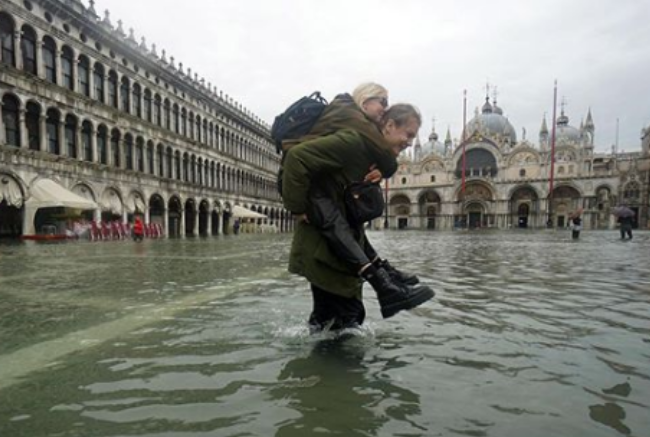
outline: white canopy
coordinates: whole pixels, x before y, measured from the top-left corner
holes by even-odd
[[[37,234],[34,225],[34,220],[37,210],[41,208],[56,207],[75,208],[73,209],[88,210],[95,209],[99,206],[93,201],[80,196],[49,179],[40,179],[34,183],[30,191],[30,197],[25,201],[25,205],[23,235],[32,235]]]
[[[23,203],[23,197],[22,192],[19,186],[14,179],[9,177],[3,176],[0,180],[0,203],[4,200],[9,206],[13,206],[17,208],[22,207]]]
[[[78,195],[49,179],[40,179],[35,183],[31,189],[31,196],[25,203],[27,207],[31,207],[35,209],[50,207],[63,207],[79,209],[83,210],[96,209],[98,205],[93,201],[85,198]]]
[[[232,216],[242,218],[267,218],[267,216],[265,215],[251,210],[238,205],[234,205],[232,209]]]

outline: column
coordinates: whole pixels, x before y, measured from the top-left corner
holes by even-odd
[[[0,101],[0,144],[6,144],[6,133],[3,118],[1,115],[2,113],[2,108],[3,104],[1,100]]]
[[[39,150],[42,152],[46,152],[47,148],[47,143],[46,116],[41,115],[39,118]]]
[[[78,65],[79,61],[77,56],[77,58],[72,60],[72,79],[73,91],[78,92],[79,92],[79,84],[78,69]]]
[[[164,207],[163,214],[163,234],[165,238],[169,238],[169,231],[168,226],[169,228],[168,209]]]
[[[62,51],[58,49],[55,52],[55,60],[54,58],[56,73],[56,84],[61,86],[62,82],[61,61],[60,61],[62,53]]]
[[[192,235],[194,236],[198,236],[199,234],[199,217],[198,204],[197,206],[194,210],[194,215],[195,219],[193,224]]]
[[[17,69],[22,70],[23,68],[23,60],[22,56],[21,43],[20,45],[22,31],[16,30],[14,33],[14,48],[15,64]]]
[[[59,140],[58,142],[59,146],[59,156],[67,156],[67,146],[65,136],[65,114],[61,113],[61,119],[60,119],[57,127]]]
[[[91,130],[90,136],[91,146],[91,162],[97,163],[99,160],[98,152],[97,147],[97,135],[98,133],[97,126],[93,126]],[[107,146],[105,143],[105,147]]]
[[[99,225],[101,222],[101,207],[99,207],[93,211],[93,220]]]
[[[185,238],[185,207],[181,208],[180,220],[179,228],[180,226],[179,237],[181,238]]]
[[[19,109],[19,121],[20,143],[20,147],[24,149],[28,149],[28,133],[26,123],[26,109]]]
[[[35,52],[37,71],[37,76],[42,79],[44,79],[44,65],[42,51],[42,47],[43,43],[42,40],[39,40],[35,42]]]
[[[212,236],[212,211],[210,210],[208,210],[207,219],[207,234],[208,236]]]
[[[82,147],[81,125],[81,120],[78,120],[78,123],[76,127],[75,134],[75,143],[76,154],[77,160],[83,160]]]

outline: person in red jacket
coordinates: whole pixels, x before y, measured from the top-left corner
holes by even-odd
[[[140,217],[136,217],[134,222],[133,229],[133,237],[134,241],[142,241],[144,237],[144,227],[142,221]]]

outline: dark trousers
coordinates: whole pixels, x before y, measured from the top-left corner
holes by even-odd
[[[632,227],[631,225],[623,224],[620,227],[620,228],[621,239],[625,239],[626,234],[631,240],[632,238]]]
[[[572,230],[572,238],[575,239],[579,239],[580,231],[578,230]]]
[[[360,299],[354,298],[348,298],[331,293],[311,284],[311,288],[313,300],[313,310],[309,319],[309,324],[312,332],[319,332],[326,328],[330,330],[337,330],[357,327],[361,325],[365,319],[366,314],[364,305]]]

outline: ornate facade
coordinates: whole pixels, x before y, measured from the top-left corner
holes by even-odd
[[[95,13],[93,0],[87,8],[78,0],[0,0],[0,97],[2,113],[0,120],[0,236],[40,233],[43,216],[30,217],[24,210],[40,180],[49,179],[66,192],[70,192],[96,203],[96,209],[85,213],[89,219],[131,221],[133,214],[142,214],[147,222],[161,225],[166,236],[207,235],[228,232],[234,221],[233,211],[251,210],[266,215],[265,224],[281,231],[290,225],[289,215],[282,209],[275,185],[279,159],[269,136],[269,127],[251,112],[166,54],[142,39],[138,43],[132,30],[125,32],[120,21],[113,25],[107,11],[102,19]]]
[[[563,108],[555,123],[555,157],[552,195],[550,186],[552,133],[543,119],[536,146],[525,138],[518,140],[515,129],[498,105],[486,98],[485,104],[465,126],[465,140],[453,143],[449,130],[443,143],[434,129],[425,144],[416,143],[411,156],[402,157],[398,171],[389,182],[387,222],[390,228],[405,228],[447,230],[459,227],[479,228],[541,228],[549,226],[563,227],[568,224],[568,215],[579,208],[583,208],[583,226],[587,229],[610,229],[617,225],[610,208],[623,204],[636,211],[635,223],[642,228],[650,227],[649,205],[650,165],[650,128],[643,130],[642,151],[632,153],[594,153],[596,127],[590,109],[579,128],[573,127]],[[463,193],[463,167],[465,171],[465,188]]]

